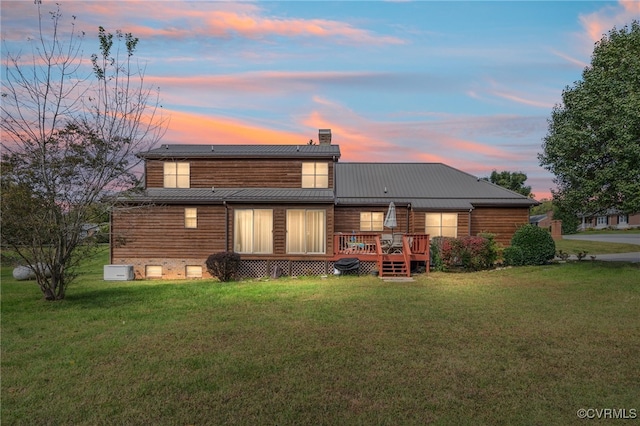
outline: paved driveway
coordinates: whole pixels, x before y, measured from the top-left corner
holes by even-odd
[[[604,242],[618,243],[635,244],[640,246],[640,234],[629,233],[631,234],[584,234],[564,235],[562,239],[573,240],[582,240]],[[611,261],[623,261],[636,263],[640,262],[640,251],[636,252],[612,254],[604,254],[596,255],[596,260]]]

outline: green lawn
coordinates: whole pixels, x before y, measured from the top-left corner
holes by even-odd
[[[555,241],[556,247],[556,251],[562,250],[564,253],[574,254],[585,251],[592,255],[604,254],[625,253],[636,252],[640,251],[640,245],[620,243],[602,242],[595,241],[577,240],[564,239]]]
[[[590,262],[516,268],[468,274],[433,273],[409,283],[386,283],[374,277],[341,277],[268,280],[221,284],[210,281],[160,281],[104,282],[100,278],[103,259],[98,259],[69,291],[66,301],[43,302],[36,284],[12,281],[10,268],[2,268],[2,424],[53,424],[57,425],[140,424],[342,425],[355,424],[579,424],[578,408],[614,408],[639,409],[640,388],[640,286],[638,265]]]

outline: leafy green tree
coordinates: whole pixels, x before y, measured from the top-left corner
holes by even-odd
[[[618,30],[614,28],[595,45],[590,65],[584,69],[581,80],[564,89],[561,104],[555,106],[548,122],[548,131],[543,143],[543,151],[538,157],[541,165],[554,174],[557,187],[553,192],[554,199],[562,208],[575,214],[582,213],[598,214],[612,208],[627,214],[640,212],[640,23],[634,20],[631,25]]]
[[[74,268],[79,260],[91,251],[93,240],[86,238],[86,223],[100,223],[109,204],[109,194],[132,187],[138,180],[136,153],[157,143],[165,129],[156,90],[144,85],[144,71],[131,60],[139,39],[119,31],[113,35],[99,27],[99,53],[91,56],[92,69],[85,68],[81,52],[83,35],[75,32],[72,23],[70,32],[62,32],[60,26],[62,15],[59,8],[50,13],[51,22],[48,28],[42,17],[38,1],[39,36],[32,40],[31,58],[3,51],[5,70],[2,86],[2,157],[0,230],[4,247],[8,245],[35,274],[38,285],[47,301],[64,299],[68,284],[74,279]]]
[[[540,200],[539,199],[540,204],[531,208],[530,213],[532,215],[541,215],[553,210],[553,201],[550,199],[545,198]]]
[[[531,186],[525,186],[525,182],[527,179],[527,174],[520,172],[516,172],[504,171],[498,172],[494,169],[489,177],[484,177],[483,179],[500,186],[528,197],[533,198],[534,196],[531,192]]]

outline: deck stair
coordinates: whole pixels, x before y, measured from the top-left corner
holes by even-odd
[[[384,255],[382,262],[382,267],[380,276],[383,277],[396,276],[394,277],[403,276],[409,276],[408,271],[409,269],[407,264],[404,259],[399,256],[393,256],[397,259],[389,259],[385,260]]]

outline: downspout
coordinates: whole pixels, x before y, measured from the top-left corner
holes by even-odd
[[[224,252],[228,251],[229,244],[229,221],[228,206],[226,202],[227,201],[223,201],[223,205],[225,206],[225,247]]]
[[[411,203],[408,203],[407,206],[407,228],[406,233],[409,234],[410,232],[410,215]]]
[[[473,207],[469,209],[468,222],[468,236],[471,236],[471,214],[473,210]]]

